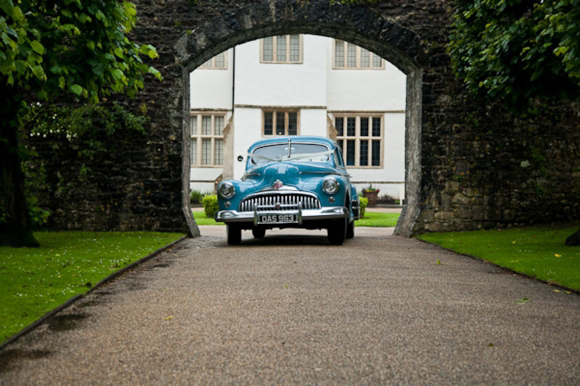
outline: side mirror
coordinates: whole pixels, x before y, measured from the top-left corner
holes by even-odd
[[[242,155],[239,155],[237,158],[238,162],[243,162],[244,158]]]

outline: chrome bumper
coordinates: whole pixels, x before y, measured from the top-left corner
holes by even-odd
[[[258,222],[258,216],[278,215],[296,215],[297,219],[297,224],[300,225],[305,221],[338,219],[343,218],[348,218],[350,214],[349,210],[344,207],[325,207],[320,209],[310,209],[304,210],[300,208],[293,210],[261,211],[245,212],[239,212],[235,210],[229,210],[219,211],[215,217],[215,221],[228,223],[231,222],[250,222],[257,226]],[[275,224],[267,224],[270,225],[277,225]]]

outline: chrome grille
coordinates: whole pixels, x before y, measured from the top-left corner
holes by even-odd
[[[260,210],[278,210],[297,209],[299,203],[302,209],[317,209],[322,208],[318,199],[315,195],[301,193],[269,193],[257,195],[249,196],[243,199],[239,207],[240,212],[254,211],[254,207],[259,207]],[[279,208],[275,207],[279,204]]]

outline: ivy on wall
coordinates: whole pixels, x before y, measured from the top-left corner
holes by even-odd
[[[118,151],[115,139],[120,136],[137,134],[144,135],[147,121],[146,110],[142,110],[139,115],[134,114],[116,103],[108,107],[100,105],[86,105],[78,107],[49,105],[37,103],[30,107],[23,121],[24,132],[26,147],[21,150],[23,157],[22,167],[25,174],[26,199],[34,227],[37,229],[46,224],[51,214],[49,208],[41,203],[37,196],[48,193],[55,195],[69,192],[90,179],[93,165],[97,164],[103,159]],[[5,211],[0,205],[0,222],[7,222]],[[55,166],[66,170],[54,172]]]

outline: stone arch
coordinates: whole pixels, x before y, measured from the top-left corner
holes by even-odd
[[[420,212],[421,186],[422,74],[422,67],[426,60],[426,49],[417,34],[396,21],[372,8],[362,7],[354,8],[326,2],[287,2],[261,1],[230,12],[226,12],[181,35],[174,47],[182,71],[180,100],[181,127],[188,128],[189,114],[189,73],[209,59],[228,48],[250,41],[269,36],[294,33],[320,35],[348,41],[375,52],[401,70],[407,77],[406,126],[405,144],[406,196],[407,201],[395,231],[399,235],[410,236]],[[191,213],[188,196],[189,188],[189,142],[186,130],[182,130],[183,136],[182,204],[191,235],[198,235],[199,231]]]

